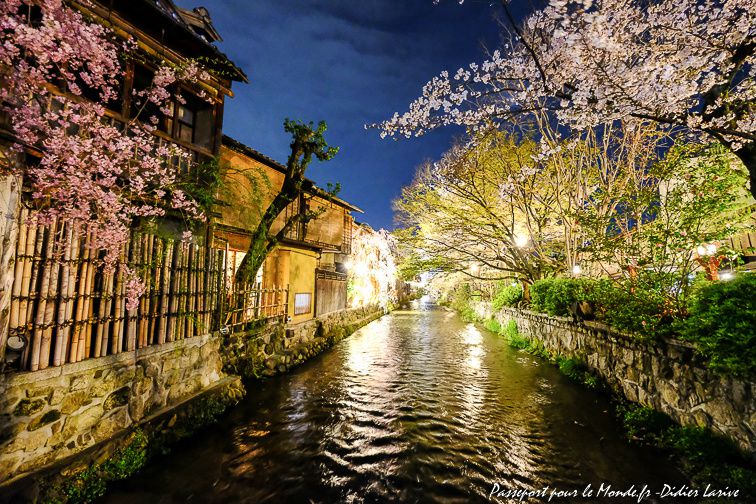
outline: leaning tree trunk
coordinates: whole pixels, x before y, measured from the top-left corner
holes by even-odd
[[[286,184],[270,204],[253,234],[250,245],[236,273],[235,278],[236,283],[243,285],[253,281],[267,256],[284,236],[296,216],[289,219],[275,236],[270,236],[269,232],[276,219],[286,207],[298,198],[301,191],[298,187],[302,184]]]

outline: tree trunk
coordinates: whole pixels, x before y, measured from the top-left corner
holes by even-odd
[[[286,183],[282,189],[268,207],[259,224],[252,236],[250,245],[235,275],[235,281],[240,284],[247,284],[253,281],[267,256],[283,237],[291,225],[293,218],[286,222],[281,230],[273,237],[269,236],[269,232],[276,219],[285,208],[299,197],[300,191],[296,189],[296,184],[290,184],[288,188]]]
[[[750,176],[750,190],[752,195],[756,198],[756,142],[750,142],[734,152],[747,168]]]

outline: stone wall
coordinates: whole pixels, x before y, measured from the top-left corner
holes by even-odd
[[[651,407],[667,414],[680,424],[703,426],[731,438],[744,450],[752,454],[756,453],[756,387],[753,383],[722,375],[709,369],[690,343],[676,340],[643,343],[630,336],[619,333],[595,322],[575,323],[569,318],[549,316],[524,310],[505,309],[493,314],[489,304],[479,303],[473,307],[481,318],[496,318],[502,324],[515,319],[520,333],[527,338],[540,340],[548,351],[554,354],[580,359],[615,390],[629,400]]]
[[[333,312],[305,322],[285,327],[280,323],[272,323],[248,332],[225,336],[222,353],[225,371],[247,377],[256,377],[271,376],[285,372],[326,350],[342,339],[368,323],[384,315],[384,310],[376,305]]]
[[[204,335],[106,357],[92,359],[34,372],[0,374],[0,484],[20,478],[41,467],[77,454],[108,440],[160,412],[224,381],[220,357],[220,336]]]

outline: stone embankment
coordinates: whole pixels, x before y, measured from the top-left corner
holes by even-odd
[[[8,485],[37,471],[50,472],[50,466],[80,466],[93,460],[84,455],[90,452],[104,458],[117,447],[119,436],[166,416],[171,428],[176,423],[178,410],[191,414],[205,415],[184,406],[190,401],[202,405],[204,398],[212,396],[215,410],[235,401],[244,394],[238,377],[224,375],[222,367],[219,335],[213,334],[184,339],[164,344],[32,372],[1,374],[0,382],[0,484]]]
[[[709,369],[691,344],[677,340],[646,342],[612,330],[604,325],[592,322],[576,323],[566,317],[554,317],[529,311],[505,308],[494,313],[488,303],[477,303],[473,308],[482,319],[494,318],[503,324],[514,319],[520,333],[527,338],[540,341],[550,353],[581,360],[597,375],[628,400],[651,407],[668,415],[680,424],[706,427],[735,441],[741,449],[756,455],[756,386],[751,382],[723,375]]]
[[[319,354],[366,324],[384,315],[385,311],[377,306],[368,306],[334,312],[296,325],[285,327],[281,324],[268,324],[251,331],[227,336],[222,349],[225,372],[248,377],[256,377],[271,376],[285,372]]]

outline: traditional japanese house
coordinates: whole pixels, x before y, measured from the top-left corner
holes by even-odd
[[[285,301],[281,296],[264,304],[269,305],[285,302],[290,323],[299,323],[323,314],[346,308],[347,278],[344,264],[350,252],[353,220],[352,212],[362,212],[359,208],[318,188],[313,182],[307,181],[307,192],[298,200],[293,202],[279,216],[269,234],[276,234],[293,214],[310,210],[319,215],[312,221],[291,226],[285,238],[267,258],[257,277],[257,284],[266,292],[288,287]],[[224,182],[219,199],[214,227],[214,247],[227,247],[229,254],[227,273],[230,281],[249,246],[251,233],[256,229],[262,214],[283,184],[285,170],[284,166],[259,152],[225,135],[221,152],[221,168]]]
[[[48,260],[38,261],[31,256],[52,257],[52,240],[46,240],[35,246],[34,237],[63,232],[63,222],[48,228],[33,226],[27,232],[25,221],[21,224],[20,237],[31,242],[18,244],[13,286],[14,293],[9,320],[3,321],[0,336],[0,356],[6,334],[22,334],[35,349],[39,338],[43,338],[43,355],[37,357],[23,356],[21,368],[42,368],[162,342],[175,337],[186,337],[208,331],[213,306],[202,307],[200,289],[192,286],[193,278],[208,274],[208,263],[193,265],[209,255],[204,249],[208,228],[195,224],[194,245],[171,244],[172,255],[166,261],[185,261],[188,274],[184,286],[164,278],[155,265],[154,256],[166,257],[169,241],[177,241],[187,226],[183,214],[170,211],[152,224],[158,234],[146,235],[140,230],[123,259],[135,265],[152,263],[154,271],[145,274],[143,281],[154,289],[145,296],[167,296],[162,302],[166,311],[174,290],[186,307],[177,302],[175,318],[191,317],[208,319],[207,323],[178,331],[183,322],[161,326],[148,322],[155,319],[159,303],[145,299],[131,322],[127,321],[117,279],[109,279],[94,256],[81,256],[59,271],[61,264]],[[223,108],[233,81],[247,82],[246,75],[212,44],[219,39],[206,9],[185,10],[177,8],[171,0],[118,0],[82,2],[72,0],[67,4],[83,13],[88,20],[108,27],[118,37],[135,41],[137,50],[123,61],[119,96],[106,104],[106,119],[115,125],[125,125],[140,112],[134,101],[135,92],[150,87],[159,65],[182,65],[191,60],[200,62],[207,72],[191,84],[175,83],[171,89],[171,100],[161,111],[149,114],[158,120],[152,133],[158,146],[165,145],[186,155],[169,157],[172,167],[181,174],[181,181],[198,181],[204,176],[203,167],[221,151]],[[84,337],[82,351],[73,350],[78,345],[66,333],[73,317],[78,317],[75,326],[82,325]],[[27,144],[23,153],[26,163],[35,163],[44,153]],[[85,235],[72,246],[72,257],[88,253]],[[60,290],[64,284],[77,293],[74,309],[65,308],[70,297]],[[54,102],[56,96],[69,94],[66,89],[53,88],[49,99]],[[40,325],[51,326],[52,335],[38,336]],[[60,280],[45,286],[37,285],[47,275]],[[55,314],[72,312],[70,317],[54,321]],[[98,301],[112,295],[119,300],[110,304]],[[195,249],[185,251],[183,260],[175,250],[182,247]],[[4,136],[12,142],[12,132],[0,121],[6,128]],[[85,86],[83,98],[95,99]],[[6,209],[5,214],[17,214],[19,209]],[[26,267],[31,272],[25,276],[19,270]],[[109,316],[120,321],[109,325]],[[149,101],[140,108],[152,106]]]

